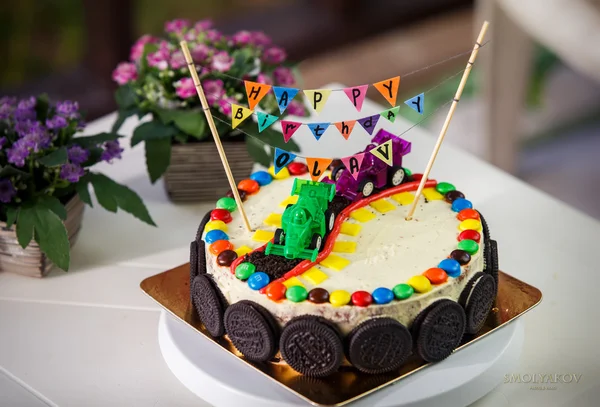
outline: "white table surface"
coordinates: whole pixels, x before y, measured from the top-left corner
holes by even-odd
[[[127,147],[122,159],[112,165],[100,164],[97,169],[133,188],[143,197],[159,228],[150,227],[123,213],[111,214],[96,205],[86,211],[79,240],[72,253],[71,272],[54,271],[45,279],[35,279],[0,272],[0,406],[207,406],[176,380],[163,361],[157,344],[157,326],[160,309],[138,289],[142,279],[188,261],[188,244],[194,237],[199,220],[214,203],[175,205],[168,201],[161,181],[151,186],[145,171],[144,151],[141,145],[133,149]],[[519,368],[505,374],[582,374],[579,383],[558,384],[556,390],[530,390],[531,384],[502,384],[476,404],[482,406],[597,405],[600,398],[600,354],[596,287],[592,282],[600,275],[600,223],[480,160],[453,147],[450,138],[442,148],[431,177],[454,183],[485,215],[494,238],[498,240],[501,269],[541,289],[544,295],[543,303],[525,317],[525,345]],[[307,128],[302,128],[295,137],[310,156],[348,156],[368,144],[369,136],[357,126],[349,141],[344,141],[335,128],[329,129],[317,144]],[[334,92],[319,120],[334,121],[378,113],[384,108],[366,100],[362,113],[357,113],[342,92]],[[417,127],[403,136],[414,144],[404,164],[415,172],[422,172],[434,144],[434,136]],[[116,116],[112,114],[90,123],[85,132],[91,134],[108,130]],[[410,126],[401,119],[392,124],[381,118],[378,126],[399,133]],[[130,118],[120,132],[129,136],[138,121]],[[244,380],[233,372],[231,380]]]

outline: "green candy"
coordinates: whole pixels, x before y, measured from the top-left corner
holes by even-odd
[[[478,252],[479,247],[478,243],[473,240],[469,239],[461,240],[458,244],[458,249],[463,250],[472,255]]]
[[[392,289],[392,290],[395,296],[398,300],[401,300],[409,298],[414,292],[414,288],[407,284],[402,283],[397,285]]]
[[[437,184],[435,188],[440,194],[444,195],[448,192],[450,191],[454,191],[456,189],[455,186],[449,183],[445,182],[441,182]]]
[[[237,266],[235,270],[235,277],[241,280],[246,280],[255,272],[256,268],[252,263],[246,262],[242,262]]]
[[[237,207],[237,205],[234,198],[228,197],[225,197],[221,198],[217,201],[216,206],[219,209],[224,209],[230,212],[234,212]]]
[[[405,174],[405,176],[409,177],[412,176],[412,171],[407,168],[405,168],[403,167]]]
[[[304,287],[300,286],[292,286],[286,290],[286,298],[291,301],[296,303],[304,301],[307,298],[308,294],[307,290]]]

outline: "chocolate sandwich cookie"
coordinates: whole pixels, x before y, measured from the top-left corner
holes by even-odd
[[[478,212],[480,216],[480,222],[482,226],[482,232],[484,239],[485,244],[487,244],[490,239],[490,234],[489,227],[485,219],[479,210]]]
[[[200,243],[200,241],[204,232],[204,229],[206,225],[211,219],[211,214],[212,210],[209,210],[204,216],[201,221],[198,227],[195,239],[197,243]]]
[[[224,299],[215,284],[209,276],[205,274],[200,274],[194,278],[191,289],[191,294],[192,302],[199,318],[210,334],[215,337],[219,337],[223,335],[225,331],[223,319],[225,308],[223,303]]]
[[[391,318],[383,317],[368,320],[362,323],[351,331],[346,340],[347,345],[346,356],[353,366],[362,372],[370,374],[380,374],[390,372],[399,368],[411,354],[412,348],[412,338],[407,328],[399,322]]]
[[[482,328],[493,305],[496,295],[496,283],[491,275],[480,272],[477,272],[467,284],[459,299],[459,303],[465,308],[466,318],[466,325],[465,332],[469,334],[475,334]]]
[[[460,343],[465,331],[466,319],[464,310],[459,304],[451,300],[444,299],[435,302],[432,307],[423,320],[420,327],[416,347],[417,352],[425,361],[434,362],[442,360],[449,356],[452,352]]]
[[[497,241],[493,240],[490,240],[490,267],[488,267],[488,270],[494,279],[496,286],[496,290],[498,287],[498,279],[499,263],[498,254]]]
[[[413,340],[413,343],[416,347],[416,341],[419,335],[420,328],[424,319],[428,313],[435,305],[434,303],[428,306],[419,312],[410,325],[409,330]]]
[[[198,273],[198,245],[196,241],[192,241],[190,244],[189,265],[190,271],[190,288],[193,281],[193,280]]]
[[[206,274],[207,270],[206,263],[206,245],[203,239],[197,242],[197,274]]]

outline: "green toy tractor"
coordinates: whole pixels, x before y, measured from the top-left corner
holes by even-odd
[[[321,248],[325,234],[333,229],[335,222],[335,214],[327,207],[335,195],[335,185],[299,179],[295,179],[291,194],[299,196],[297,203],[288,205],[282,216],[282,227],[276,230],[273,241],[268,243],[266,250],[267,255],[271,254],[283,256],[289,259],[309,259],[314,262]]]

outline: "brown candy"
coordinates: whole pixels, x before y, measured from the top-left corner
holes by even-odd
[[[461,265],[465,265],[468,264],[471,259],[471,255],[467,252],[463,250],[458,249],[451,252],[450,257],[455,260]]]
[[[245,191],[238,189],[239,194],[242,201],[245,201],[247,197],[247,193]],[[229,190],[226,194],[227,197],[231,197],[232,198],[234,197],[233,194],[232,190]]]
[[[217,262],[219,266],[223,266],[226,267],[230,266],[233,262],[233,261],[237,259],[238,256],[236,252],[232,250],[223,250],[217,257]]]
[[[452,202],[457,199],[461,198],[465,198],[465,196],[462,192],[455,190],[454,190],[446,193],[445,196],[446,201],[451,202]]]
[[[318,304],[325,303],[329,301],[329,293],[327,290],[318,287],[313,289],[308,293],[308,300],[314,303]]]

